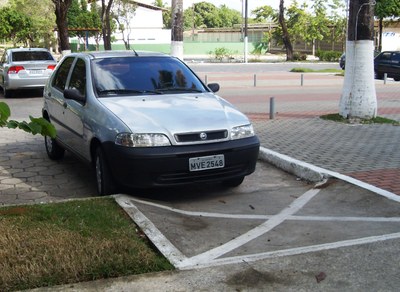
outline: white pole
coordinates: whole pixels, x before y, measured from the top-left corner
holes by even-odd
[[[245,20],[244,37],[244,62],[247,63],[248,61],[248,0],[245,0]]]

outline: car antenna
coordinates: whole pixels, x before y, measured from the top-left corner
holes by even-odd
[[[137,58],[138,57],[139,57],[138,53],[133,49],[132,50]]]

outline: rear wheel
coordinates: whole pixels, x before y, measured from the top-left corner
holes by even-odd
[[[59,160],[63,158],[64,157],[65,149],[60,146],[55,139],[52,138],[48,136],[45,136],[45,143],[46,151],[48,155],[49,158],[53,160]]]
[[[6,89],[4,85],[3,90],[3,94],[4,98],[12,98],[13,96],[13,91],[11,90]]]
[[[237,178],[230,179],[223,181],[223,185],[227,187],[236,187],[243,183],[244,177],[239,177]]]
[[[102,196],[108,195],[112,194],[116,192],[116,188],[112,178],[111,173],[106,161],[104,153],[101,148],[102,147],[98,147],[96,150],[95,159],[95,168],[97,187],[98,194]]]

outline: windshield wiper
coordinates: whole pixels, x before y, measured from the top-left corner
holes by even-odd
[[[202,93],[203,91],[199,89],[194,88],[190,88],[174,87],[168,87],[164,88],[161,88],[157,90],[158,92],[169,91],[174,91],[185,92],[189,92]]]
[[[125,89],[110,89],[106,90],[102,90],[97,93],[102,96],[105,95],[111,95],[128,94],[162,94],[161,92],[152,90],[143,90]]]

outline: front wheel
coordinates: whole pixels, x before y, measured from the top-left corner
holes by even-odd
[[[48,136],[45,136],[45,145],[47,154],[50,159],[55,160],[59,160],[63,158],[64,157],[65,149],[63,148],[58,144],[56,140]]]
[[[375,72],[375,78],[381,80],[385,77],[384,76],[383,74],[376,71]]]
[[[100,196],[110,195],[116,192],[116,188],[112,178],[110,169],[109,169],[104,153],[101,148],[102,147],[98,147],[96,150],[95,164],[95,168],[97,187],[97,191]]]
[[[229,187],[236,187],[243,183],[244,177],[239,177],[237,178],[229,179],[222,182],[224,186]]]

